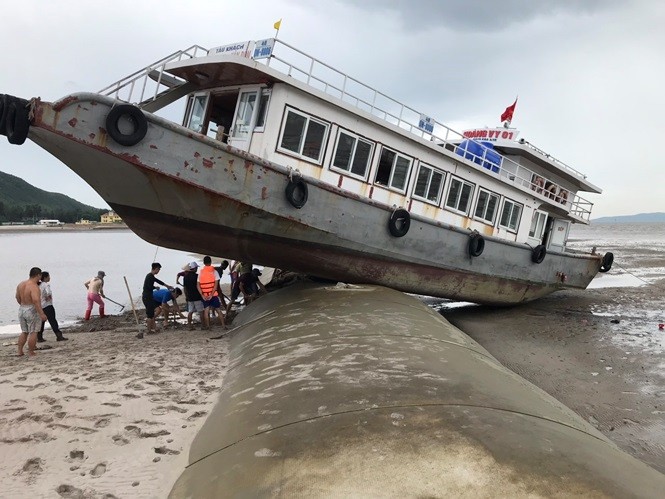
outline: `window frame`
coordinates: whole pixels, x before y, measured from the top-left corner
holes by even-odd
[[[540,210],[534,210],[534,213],[532,217],[531,227],[530,225],[528,237],[534,239],[541,241],[545,232],[547,224],[547,219],[548,215],[547,212]],[[537,219],[542,218],[543,220],[540,233],[539,235],[530,235],[535,223],[535,230],[538,226]]]
[[[487,224],[494,226],[497,221],[497,216],[500,210],[498,209],[501,205],[501,196],[495,192],[491,191],[488,189],[478,186],[478,193],[476,197],[476,201],[474,205],[473,216],[474,219]],[[478,203],[480,199],[481,193],[487,193],[490,200],[492,196],[496,198],[496,203],[494,213],[491,221],[485,218],[478,216],[476,212],[478,207]],[[487,205],[485,208],[485,213],[487,210]]]
[[[398,192],[402,194],[406,194],[409,184],[411,172],[415,159],[392,148],[382,144],[380,150],[376,170],[374,173],[374,179],[371,184],[390,190]],[[395,157],[390,170],[390,173],[387,186],[377,182],[377,178],[381,161],[381,158],[384,151],[388,151],[394,153]],[[400,157],[408,160],[409,164],[405,176],[405,183],[404,188],[400,188],[392,186],[392,182],[394,178],[395,168],[397,162]]]
[[[450,178],[450,182],[448,182],[448,187],[446,191],[446,195],[443,204],[444,208],[456,213],[461,214],[468,216],[470,211],[473,204],[473,199],[475,191],[476,184],[455,176],[451,175]],[[461,199],[462,190],[460,190],[460,195],[457,200],[455,208],[447,204],[451,189],[453,188],[453,184],[456,180],[462,184],[463,189],[464,185],[468,185],[472,188],[468,199],[468,205],[466,211],[458,209],[459,204],[459,200]]]
[[[510,232],[517,233],[519,229],[524,209],[524,205],[510,199],[504,198],[500,214],[498,221],[498,226]],[[503,214],[507,203],[513,204],[513,207],[520,207],[520,212],[519,217],[515,228],[508,226],[502,224]],[[509,223],[513,217],[511,208],[511,213],[509,219]]]
[[[280,131],[277,143],[277,151],[286,155],[292,156],[307,162],[313,163],[321,166],[325,158],[326,148],[331,126],[330,122],[327,122],[309,114],[294,108],[286,106],[283,117]],[[298,152],[282,147],[283,140],[289,113],[293,113],[305,119],[306,121],[299,143]],[[321,125],[325,128],[321,143],[319,158],[315,159],[302,153],[305,143],[305,138],[309,129],[309,122],[312,122]]]
[[[339,127],[331,156],[329,168],[332,171],[358,179],[367,182],[368,177],[371,170],[376,144],[376,142],[370,140],[346,129]],[[351,157],[349,159],[349,171],[334,165],[334,164],[339,144],[342,134],[344,134],[355,139],[354,145],[352,151]],[[370,145],[370,149],[368,159],[363,177],[351,171],[355,157],[359,140]]]
[[[256,119],[256,123],[253,132],[265,132],[265,125],[272,96],[272,89],[268,88],[262,88],[260,90],[258,102],[258,107]],[[262,118],[263,120],[263,125],[257,125]],[[264,96],[266,98],[265,105],[263,100]]]
[[[438,207],[440,206],[443,198],[443,194],[447,177],[447,172],[439,168],[437,168],[427,163],[419,162],[415,179],[412,191],[412,197],[422,202],[434,205]],[[436,202],[426,197],[430,190],[433,173],[437,173],[442,176]],[[416,189],[418,185],[418,180],[420,176],[420,172],[421,168],[425,168],[429,170],[430,173],[425,190],[425,196],[421,196],[416,193]]]

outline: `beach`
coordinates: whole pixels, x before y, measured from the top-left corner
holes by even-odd
[[[49,329],[36,358],[16,357],[16,338],[4,337],[0,351],[0,489],[3,497],[165,497],[187,463],[190,444],[216,402],[228,366],[228,335],[219,326],[210,331],[190,331],[182,324],[138,341],[137,326],[132,312],[65,328],[69,342],[57,342]],[[661,242],[634,243],[605,241],[604,249],[614,251],[618,258],[612,271],[597,278],[590,289],[561,291],[531,303],[513,307],[498,308],[456,303],[427,297],[420,298],[484,347],[501,363],[567,405],[624,450],[661,472],[665,472],[665,407],[664,332],[657,325],[664,322],[665,258]],[[584,248],[590,244],[582,237],[575,243]]]

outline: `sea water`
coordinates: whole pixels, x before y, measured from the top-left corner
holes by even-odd
[[[126,277],[133,300],[139,305],[143,281],[153,261],[161,262],[162,269],[158,277],[166,283],[175,286],[176,275],[186,263],[195,260],[201,263],[201,255],[157,247],[144,241],[129,230],[91,230],[76,232],[51,229],[45,231],[17,233],[0,232],[0,261],[2,265],[0,286],[0,335],[19,333],[15,295],[16,285],[28,277],[29,268],[37,266],[50,272],[54,303],[59,322],[66,324],[82,319],[86,306],[86,290],[83,283],[96,275],[98,270],[105,270],[105,295],[130,309],[130,301],[124,278]],[[665,276],[665,223],[593,224],[589,226],[574,225],[570,232],[568,247],[588,253],[594,248],[601,254],[611,250],[615,256],[615,264],[608,274],[599,274],[589,287],[628,286],[644,285]],[[107,314],[117,313],[121,308],[107,301]],[[228,274],[221,279],[228,283]],[[213,263],[220,262],[220,258],[214,258]],[[453,301],[447,306],[456,306]]]
[[[157,278],[172,286],[176,286],[176,276],[188,262],[195,261],[202,264],[200,255],[158,247],[145,242],[128,229],[70,231],[55,229],[45,229],[44,231],[16,233],[0,232],[0,261],[2,265],[0,290],[0,335],[16,334],[20,331],[17,318],[18,305],[15,299],[16,285],[27,278],[31,267],[36,266],[50,273],[54,307],[60,324],[65,326],[82,318],[85,312],[87,291],[83,283],[96,275],[100,269],[106,273],[104,289],[106,296],[126,306],[124,311],[131,310],[129,294],[125,282],[126,278],[134,303],[142,307],[141,295],[144,278],[151,269],[152,262],[157,261],[163,266]],[[114,314],[120,312],[120,307],[106,300],[106,314]],[[222,260],[213,256],[213,265]],[[93,310],[93,318],[97,313],[97,304]],[[227,274],[222,280],[229,281]]]

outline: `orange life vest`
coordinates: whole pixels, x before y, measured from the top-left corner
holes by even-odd
[[[215,284],[215,275],[216,269],[212,265],[208,266],[204,266],[200,269],[199,276],[199,284],[203,295],[209,295],[212,293],[213,296],[218,296]]]

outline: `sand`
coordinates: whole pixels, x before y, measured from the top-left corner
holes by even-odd
[[[33,497],[101,498],[124,497],[165,497],[187,462],[189,445],[216,399],[226,366],[227,341],[208,339],[223,332],[220,328],[209,331],[188,331],[184,326],[139,340],[135,338],[136,326],[131,326],[132,317],[93,319],[83,329],[101,329],[93,332],[65,332],[70,341],[57,343],[49,330],[45,335],[48,341],[38,346],[53,348],[39,351],[34,358],[17,357],[14,342],[6,339],[0,352],[0,495],[4,498]]]
[[[185,466],[191,441],[217,398],[227,366],[228,339],[210,339],[225,332],[219,327],[210,331],[188,331],[184,325],[138,341],[132,313],[108,319],[95,319],[64,334],[72,340],[56,343],[50,330],[45,335],[49,349],[40,351],[36,358],[16,357],[15,341],[5,340],[0,353],[0,486],[2,497],[165,497]],[[645,287],[560,292],[530,304],[512,308],[466,307],[444,311],[445,316],[491,352],[499,361],[569,406],[627,452],[665,473],[665,407],[664,332],[657,328],[664,319],[665,278]],[[426,300],[436,307],[441,302]]]

